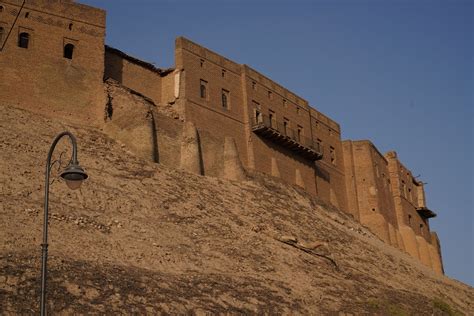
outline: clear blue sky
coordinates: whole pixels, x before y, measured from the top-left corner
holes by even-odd
[[[237,62],[248,64],[307,100],[316,108],[340,123],[344,139],[370,139],[381,151],[396,150],[404,164],[425,182],[428,206],[439,215],[431,221],[431,228],[438,232],[441,241],[446,275],[474,286],[473,239],[473,111],[474,1],[449,0],[441,1],[431,0],[353,1],[243,0],[189,0],[133,1],[77,0],[107,10],[107,44],[164,68],[174,65],[173,51],[175,37],[184,36]]]

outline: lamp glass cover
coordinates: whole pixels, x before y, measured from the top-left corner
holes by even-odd
[[[76,180],[65,179],[66,185],[67,185],[69,189],[74,190],[79,189],[83,181],[81,178],[81,180],[75,179]]]

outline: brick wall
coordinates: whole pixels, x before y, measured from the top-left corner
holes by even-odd
[[[103,68],[105,21],[105,11],[72,2],[50,1],[27,1],[20,13],[21,1],[0,1],[3,10],[0,14],[0,23],[6,31],[12,30],[8,40],[3,36],[4,49],[0,53],[0,101],[12,103],[30,110],[52,115],[60,115],[68,119],[93,122],[101,116],[101,108],[105,101],[103,90]],[[19,38],[21,33],[28,33],[28,48],[19,47]],[[64,58],[64,47],[68,44],[74,45],[72,59]],[[14,26],[13,23],[18,14],[18,20]]]

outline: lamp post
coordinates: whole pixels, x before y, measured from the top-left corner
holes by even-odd
[[[77,159],[77,149],[76,140],[73,134],[67,131],[64,131],[56,136],[50,148],[46,162],[45,181],[44,213],[43,234],[43,240],[41,245],[42,251],[41,283],[41,295],[40,308],[42,316],[46,315],[46,307],[45,303],[46,295],[46,277],[47,271],[48,239],[48,214],[49,192],[49,178],[52,165],[51,160],[53,152],[57,144],[62,137],[67,136],[69,137],[72,145],[72,156],[68,165],[60,175],[65,180],[68,187],[73,190],[79,188],[83,180],[87,179],[89,177],[82,168],[81,168]]]

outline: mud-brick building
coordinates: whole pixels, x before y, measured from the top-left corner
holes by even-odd
[[[218,145],[224,142],[225,137],[232,137],[235,141],[240,159],[245,169],[258,170],[304,188],[310,193],[342,208],[346,207],[343,171],[342,154],[340,128],[338,124],[313,108],[309,106],[308,102],[246,65],[238,64],[203,47],[182,37],[176,39],[175,58],[176,62],[175,69],[163,71],[112,48],[106,48],[105,69],[105,78],[111,78],[132,89],[150,98],[157,104],[172,104],[179,113],[181,118],[194,124],[199,132],[204,175],[219,175],[221,169]]]
[[[2,50],[0,54],[0,81],[2,98],[12,104],[28,105],[33,110],[44,113],[55,112],[68,116],[79,116],[91,119],[95,113],[90,112],[98,102],[102,102],[103,78],[103,67],[105,24],[105,11],[69,1],[26,1],[23,5],[23,0],[0,1],[0,46]]]
[[[382,155],[376,147],[368,140],[358,141],[344,140],[343,146],[346,186],[349,212],[363,224],[368,227],[378,236],[387,243],[402,250],[407,252],[438,273],[443,273],[442,261],[439,240],[435,232],[430,232],[429,219],[436,216],[434,212],[427,208],[425,198],[423,183],[415,178],[412,174],[399,160],[396,153],[392,151]]]
[[[164,70],[104,44],[106,11],[67,0],[0,0],[0,103],[101,128],[105,133],[121,142],[138,155],[156,162],[203,175],[243,181],[249,172],[260,172],[301,188],[310,194],[351,214],[387,243],[406,252],[437,272],[442,273],[441,255],[438,238],[429,228],[429,218],[436,215],[426,207],[423,186],[399,160],[394,151],[383,155],[368,141],[341,141],[341,129],[338,123],[321,113],[305,100],[249,66],[237,63],[182,37],[175,39],[175,67]]]

